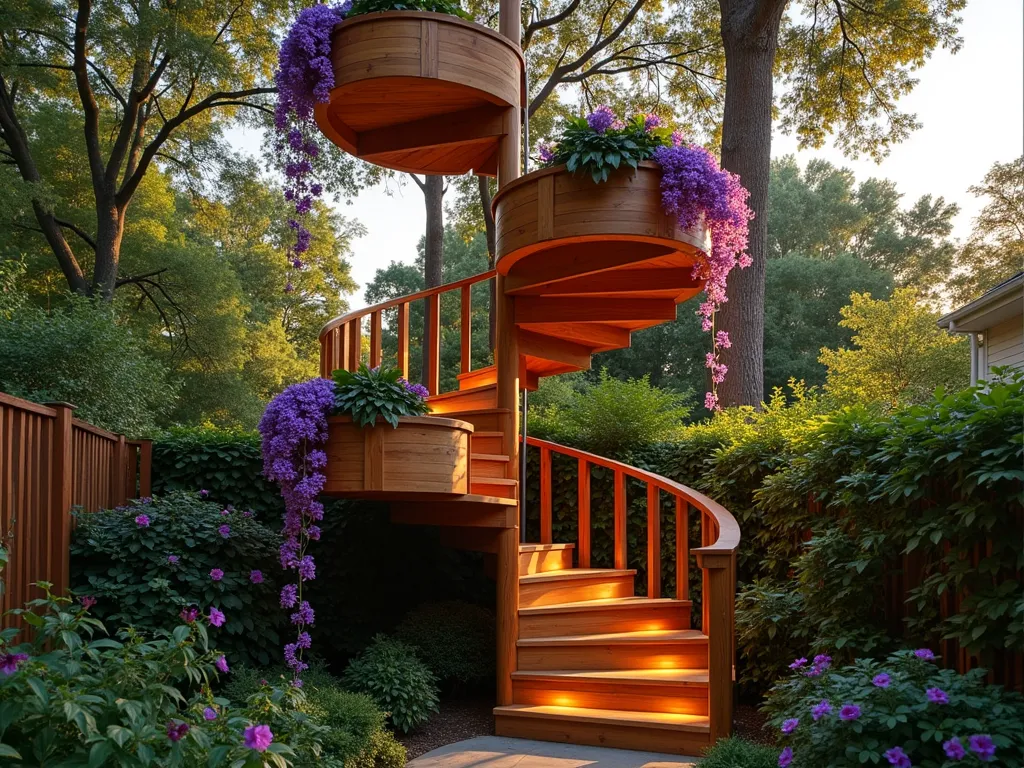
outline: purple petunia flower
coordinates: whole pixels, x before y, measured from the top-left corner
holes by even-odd
[[[853,721],[857,719],[861,716],[861,711],[860,707],[854,704],[848,704],[843,705],[840,710],[839,716],[841,721]]]
[[[141,514],[136,516],[134,520],[138,527],[149,527],[151,522],[149,516],[145,514]]]
[[[29,655],[24,653],[4,653],[0,655],[0,673],[4,676],[8,676],[15,673],[21,664],[29,660]]]
[[[941,689],[934,687],[926,689],[926,697],[929,702],[937,704],[944,705],[949,703],[949,698],[947,693]]]
[[[922,648],[914,651],[914,655],[918,658],[923,660],[930,661],[935,660],[936,656],[932,650],[927,648]]]
[[[795,718],[791,718],[784,721],[781,728],[781,732],[784,734],[790,734],[795,731],[799,724],[799,719]]]
[[[813,721],[818,721],[823,717],[832,713],[833,709],[832,705],[827,700],[823,700],[816,705],[811,710]]]
[[[204,709],[203,714],[205,720],[210,721],[216,720],[218,716],[216,710],[209,706]]]
[[[222,655],[217,658],[215,662],[215,666],[220,672],[225,673],[229,672],[229,666],[226,660],[225,656]]]
[[[963,759],[966,755],[966,750],[958,737],[953,737],[943,743],[943,750],[948,758],[958,761]]]
[[[796,670],[801,668],[805,666],[808,662],[807,658],[801,657],[794,660],[788,667],[792,670]]]
[[[208,618],[211,625],[219,628],[225,623],[226,619],[225,614],[215,607],[211,607]]]
[[[250,582],[254,584],[258,584],[263,583],[264,577],[261,570],[255,569],[251,571],[249,577]]]
[[[219,526],[218,531],[222,538],[229,538],[231,533],[231,529],[229,525],[226,524]]]
[[[215,568],[210,571],[209,575],[212,581],[221,581],[224,576],[224,571],[219,568]]]
[[[96,605],[97,599],[93,596],[86,595],[84,596],[80,596],[78,600],[84,610],[87,610]]]
[[[873,685],[879,688],[888,688],[891,683],[891,678],[889,674],[883,672],[875,676],[872,681]]]
[[[901,747],[897,746],[886,751],[884,754],[889,763],[897,768],[912,768],[911,760]]]
[[[969,736],[969,745],[970,751],[976,755],[981,762],[991,762],[994,758],[996,747],[993,741],[989,735],[979,734]]]
[[[181,558],[177,555],[172,554],[167,556],[167,562],[171,565],[175,565],[179,563],[180,559]]]
[[[247,748],[260,752],[265,752],[273,741],[273,734],[269,726],[261,724],[245,728],[243,735],[244,739],[244,743]]]
[[[782,751],[779,756],[778,763],[779,768],[786,768],[792,763],[793,757],[793,752],[792,748],[787,746]]]
[[[173,742],[178,742],[187,734],[190,729],[189,723],[181,722],[176,724],[174,721],[170,721],[167,725],[167,738]]]
[[[616,118],[614,111],[608,105],[601,105],[588,115],[586,119],[589,126],[595,133],[602,134],[611,127]]]

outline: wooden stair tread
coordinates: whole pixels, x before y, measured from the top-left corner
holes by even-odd
[[[499,431],[474,431],[474,437],[493,438],[500,438],[504,436],[504,433]]]
[[[557,706],[509,705],[494,707],[493,714],[527,718],[544,718],[607,725],[634,725],[671,730],[707,733],[710,729],[708,716],[596,709]]]
[[[575,548],[575,544],[566,544],[560,543],[558,544],[520,544],[519,549],[520,553],[543,551],[555,551]]]
[[[476,477],[471,480],[472,485],[482,484],[483,485],[510,486],[517,485],[518,481],[513,479],[488,477]],[[510,500],[514,502],[515,504],[515,500]]]
[[[484,392],[496,389],[497,384],[487,384],[479,386],[430,396],[428,404],[438,400],[455,399],[474,393]]]
[[[534,638],[520,638],[516,644],[521,647],[540,645],[593,645],[682,643],[699,645],[707,643],[707,637],[698,630],[650,630],[582,635],[555,636]]]
[[[554,571],[520,576],[520,583],[532,583],[566,581],[576,579],[595,579],[628,576],[636,576],[636,569],[577,569]]]
[[[470,458],[473,460],[481,460],[507,463],[510,459],[507,455],[499,454],[491,454],[475,453],[476,452],[470,454]]]
[[[562,682],[567,681],[622,683],[640,685],[661,685],[665,684],[687,686],[706,686],[708,682],[708,669],[616,669],[614,670],[567,670],[517,671],[512,673],[513,679],[522,680]]]
[[[523,607],[519,608],[520,613],[540,614],[566,612],[582,612],[621,607],[651,607],[656,608],[687,607],[691,606],[692,602],[688,600],[678,600],[670,598],[660,598],[654,599],[641,596],[636,597],[608,598],[576,602],[557,603],[544,605]]]

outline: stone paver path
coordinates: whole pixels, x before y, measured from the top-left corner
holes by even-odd
[[[491,736],[483,736],[450,744],[427,753],[409,762],[407,768],[696,768],[697,758],[648,752],[642,752]]]

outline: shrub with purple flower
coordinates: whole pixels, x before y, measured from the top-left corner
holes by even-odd
[[[925,650],[897,652],[880,661],[862,659],[845,667],[829,668],[831,659],[824,655],[816,657],[813,662],[824,670],[817,676],[807,676],[806,663],[793,665],[791,675],[773,687],[763,708],[773,726],[778,729],[782,751],[778,762],[798,768],[855,768],[866,764],[894,766],[898,768],[924,767],[945,768],[990,763],[1021,768],[1024,764],[1024,697],[984,683],[985,671],[978,668],[964,675],[936,666],[934,653]],[[798,719],[810,711],[811,722],[797,727]],[[836,718],[832,702],[840,702]]]

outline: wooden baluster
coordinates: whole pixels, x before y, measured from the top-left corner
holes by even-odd
[[[697,552],[698,564],[703,570],[705,587],[702,596],[705,620],[702,631],[708,638],[709,720],[711,742],[729,735],[732,729],[734,637],[735,555],[731,553],[707,553]]]
[[[648,598],[661,598],[661,547],[660,524],[660,490],[652,483],[648,483],[647,494],[648,509],[647,514],[647,580],[648,584],[647,593]]]
[[[427,369],[424,373],[425,380],[424,384],[432,396],[440,393],[439,375],[440,361],[440,293],[435,293],[427,297],[427,327],[424,333],[424,343],[427,348]]]
[[[689,502],[677,495],[676,500],[676,600],[689,600]]]
[[[707,635],[710,620],[709,615],[710,602],[708,598],[708,573],[705,568],[702,572],[702,631]],[[713,540],[711,536],[711,522],[709,516],[701,511],[701,547],[707,547]]]
[[[400,371],[403,377],[408,378],[409,374],[409,307],[408,303],[402,303],[397,308],[397,360],[396,364]]]
[[[591,561],[591,479],[589,463],[584,459],[579,459],[578,470],[578,564],[580,568],[589,568]]]
[[[349,329],[350,321],[341,325],[338,329],[338,339],[336,365],[337,369],[352,370],[349,366],[350,360],[350,350],[351,334]]]
[[[549,448],[541,446],[540,451],[540,541],[543,545],[552,543],[552,514],[551,453]]]
[[[348,370],[353,371],[358,371],[361,361],[361,345],[362,335],[361,318],[357,318],[350,321],[349,326],[350,335],[349,348]]]
[[[461,358],[460,373],[465,374],[470,372],[472,368],[471,360],[472,350],[471,292],[471,285],[464,285],[461,290],[461,321],[460,336]]]
[[[626,514],[627,505],[625,476],[621,470],[616,470],[614,477],[614,565],[615,569],[626,569],[627,555]]]
[[[371,313],[370,320],[370,340],[369,363],[369,368],[375,368],[380,366],[382,362],[382,331],[381,312],[378,310]]]

